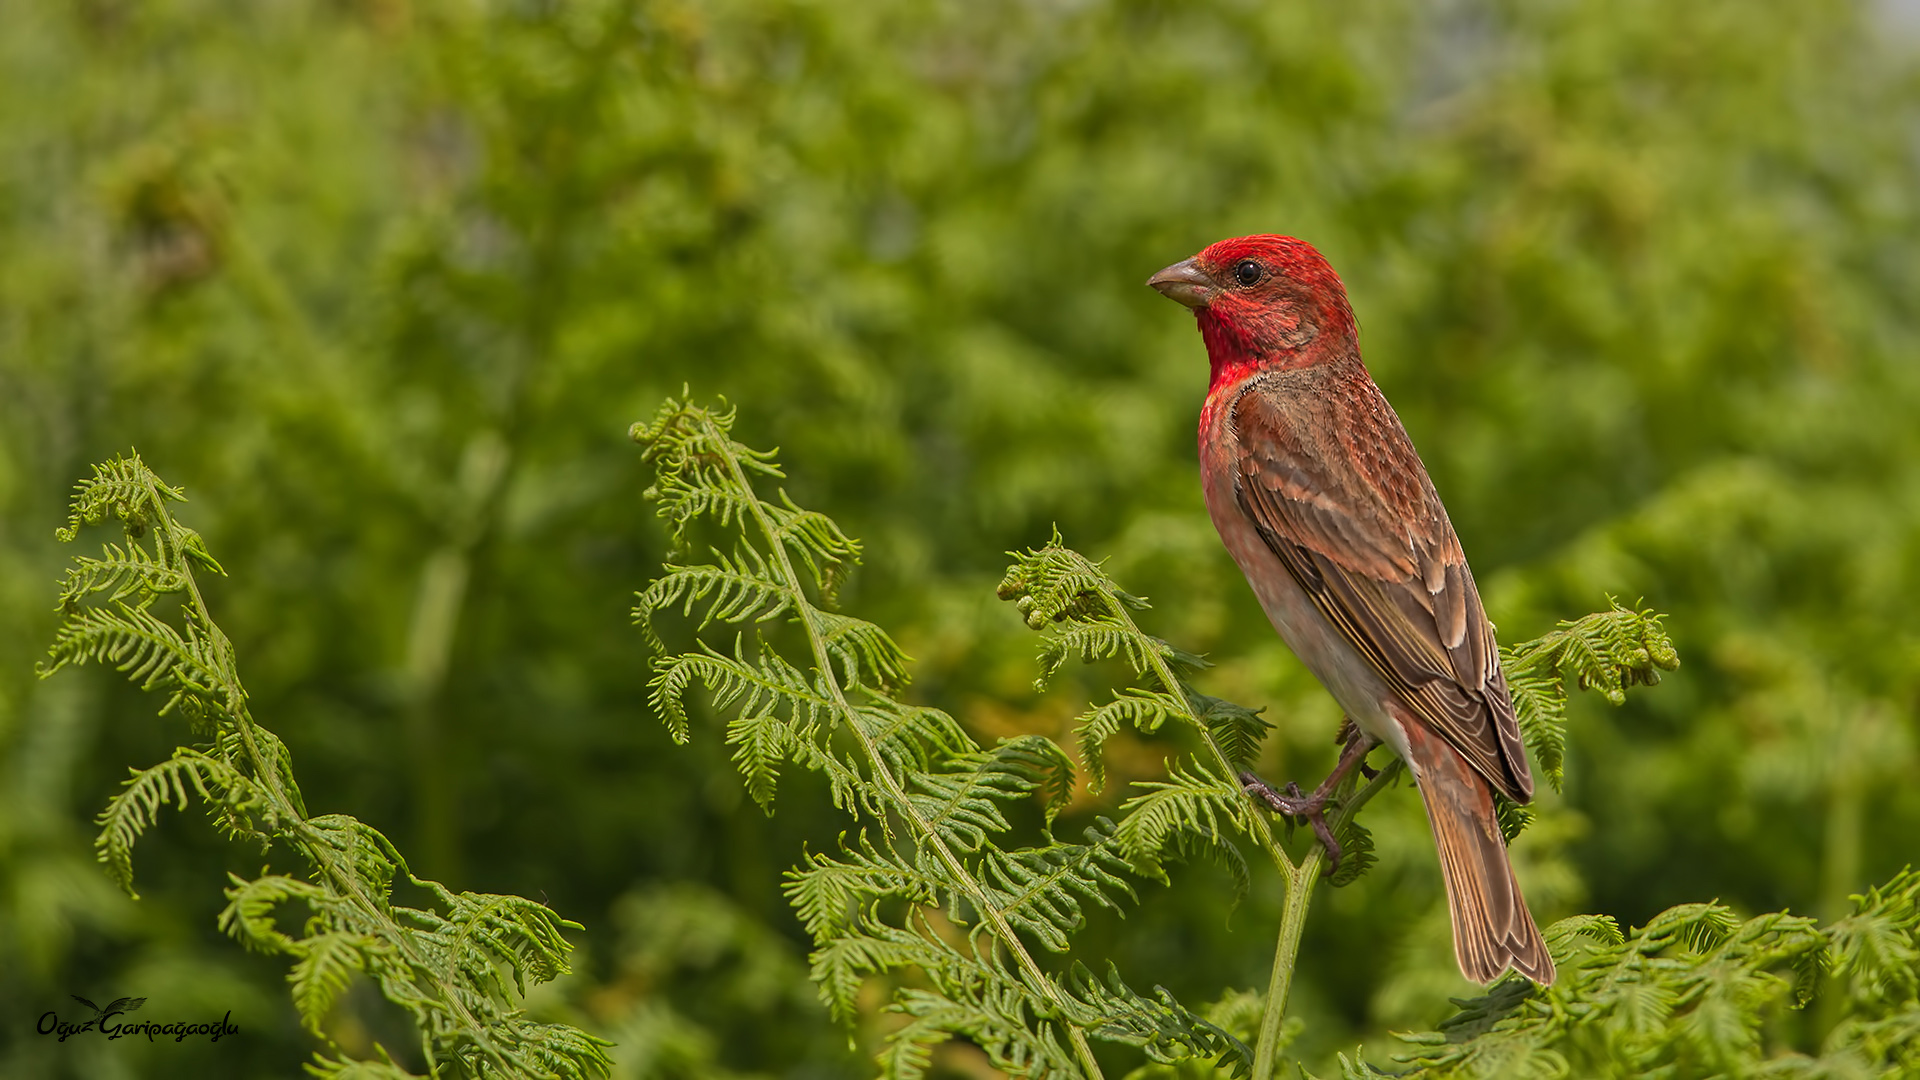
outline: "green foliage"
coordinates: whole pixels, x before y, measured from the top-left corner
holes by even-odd
[[[1090,905],[1116,910],[1137,898],[1126,869],[1169,883],[1166,862],[1204,854],[1227,867],[1244,897],[1253,877],[1240,845],[1250,843],[1287,876],[1292,949],[1325,853],[1317,844],[1293,859],[1238,777],[1271,727],[1254,711],[1196,692],[1186,680],[1208,663],[1143,631],[1134,616],[1150,606],[1060,539],[1016,555],[997,590],[1041,636],[1041,688],[1071,659],[1124,661],[1136,681],[1076,721],[1077,742],[1091,773],[1122,726],[1167,736],[1183,733],[1200,751],[1168,762],[1164,780],[1137,780],[1116,824],[1099,819],[1080,845],[1054,841],[1049,831],[1072,790],[1072,764],[1051,740],[1027,734],[982,750],[949,715],[898,701],[884,687],[905,683],[904,655],[880,629],[824,607],[860,548],[828,520],[756,494],[752,477],[785,479],[772,455],[733,441],[734,416],[670,398],[652,421],[632,428],[660,479],[648,490],[684,552],[697,518],[721,527],[734,556],[709,546],[711,563],[671,562],[640,596],[633,615],[651,644],[666,649],[653,620],[671,610],[703,631],[717,624],[740,627],[729,655],[703,643],[655,657],[654,703],[678,742],[689,738],[686,697],[696,682],[708,690],[750,794],[770,813],[778,768],[787,761],[826,775],[836,804],[861,825],[835,857],[816,853],[788,876],[787,894],[816,944],[812,973],[835,1017],[852,1021],[866,978],[912,970],[930,986],[896,985],[889,1009],[909,1019],[890,1033],[880,1056],[884,1076],[922,1077],[937,1044],[964,1035],[1008,1073],[1100,1075],[1088,1038],[1134,1045],[1175,1076],[1191,1066],[1271,1077],[1275,1056],[1300,1029],[1281,1023],[1293,958],[1284,929],[1272,987],[1257,1005],[1258,1058],[1227,1028],[1187,1010],[1162,988],[1150,999],[1131,990],[1112,966],[1102,981],[1076,960],[1062,976],[1045,972],[1028,946],[1066,955]],[[1679,659],[1656,614],[1615,605],[1505,653],[1507,675],[1527,688],[1525,729],[1536,752],[1563,745],[1568,680],[1621,701],[1628,685],[1653,683]],[[1331,825],[1346,854],[1329,883],[1350,885],[1375,862],[1373,839],[1355,820],[1359,808],[1401,774],[1397,760],[1357,790],[1351,778],[1332,805]],[[1009,848],[1012,805],[1037,799],[1048,834],[1041,845]],[[1701,949],[1724,917],[1717,907],[1670,933]],[[800,660],[788,660],[767,624],[778,616],[800,629]],[[1510,837],[1527,820],[1516,806],[1505,808]],[[835,642],[861,642],[858,662]]]
[[[1916,941],[1920,941],[1920,874],[1908,869],[1883,886],[1853,897],[1853,913],[1822,928],[1812,919],[1777,912],[1743,920],[1721,904],[1689,904],[1667,910],[1624,937],[1611,918],[1585,915],[1553,924],[1545,935],[1562,977],[1543,991],[1515,978],[1497,984],[1431,1033],[1402,1037],[1418,1048],[1399,1060],[1423,1077],[1608,1076],[1899,1077],[1920,1070],[1920,998],[1916,998]],[[1786,1040],[1783,1012],[1804,1008],[1824,995],[1833,995],[1832,1021],[1809,1054]],[[1349,1078],[1388,1076],[1360,1063],[1345,1069]]]
[[[1165,882],[1164,860],[1197,852],[1217,858],[1232,871],[1243,896],[1251,880],[1245,859],[1233,842],[1236,836],[1255,844],[1284,869],[1292,866],[1237,777],[1272,727],[1257,712],[1197,693],[1186,680],[1207,662],[1141,630],[1132,613],[1148,608],[1147,601],[1122,589],[1099,564],[1064,546],[1057,532],[1047,546],[1017,554],[996,592],[1014,603],[1030,627],[1041,631],[1039,687],[1043,688],[1070,656],[1089,661],[1122,657],[1140,684],[1116,691],[1111,702],[1093,707],[1076,721],[1078,747],[1091,777],[1103,781],[1105,744],[1126,724],[1148,734],[1170,727],[1184,728],[1203,749],[1185,766],[1172,762],[1165,781],[1142,781],[1139,793],[1121,806],[1126,815],[1116,835],[1123,853],[1140,871]],[[1336,829],[1357,830],[1349,812],[1336,817]]]
[[[817,852],[788,876],[786,891],[814,940],[813,975],[835,1017],[851,1020],[862,984],[871,976],[916,976],[894,988],[889,1009],[906,1020],[888,1034],[879,1057],[884,1075],[917,1079],[928,1072],[933,1048],[957,1036],[972,1040],[998,1068],[1020,1076],[1099,1075],[1090,1039],[1136,1046],[1158,1061],[1247,1056],[1240,1042],[1188,1011],[1164,991],[1142,996],[1111,970],[1103,981],[1079,965],[1048,971],[1039,958],[1066,952],[1089,907],[1115,909],[1135,896],[1114,827],[1098,822],[1077,845],[1045,836],[1038,845],[1010,846],[1013,807],[1038,797],[1048,826],[1071,790],[1072,765],[1051,741],[1029,735],[982,748],[944,712],[897,701],[887,689],[906,683],[905,655],[878,626],[829,610],[834,585],[860,551],[832,522],[779,494],[777,503],[758,495],[752,480],[784,477],[771,455],[732,440],[733,415],[670,399],[652,421],[632,429],[658,479],[648,491],[683,547],[697,518],[726,532],[733,556],[711,547],[711,564],[672,563],[639,597],[634,618],[657,645],[653,620],[667,609],[698,616],[699,625],[756,626],[753,638],[737,633],[730,653],[707,646],[655,657],[655,706],[679,742],[689,737],[685,697],[696,682],[708,689],[713,709],[729,717],[727,738],[751,794],[770,812],[779,766],[789,762],[826,775],[836,804],[860,824],[835,857]],[[777,616],[798,629],[796,661],[761,626]],[[1134,638],[1113,637],[1111,647],[1127,648]]]
[[[1658,684],[1660,672],[1678,669],[1679,655],[1661,626],[1661,617],[1646,609],[1624,607],[1614,600],[1610,612],[1592,614],[1571,622],[1564,621],[1541,638],[1502,649],[1502,666],[1508,680],[1522,736],[1552,787],[1558,791],[1563,783],[1566,736],[1567,682],[1571,679],[1581,690],[1598,690],[1611,705],[1624,705],[1629,686]]]
[[[0,16],[0,656],[0,932],[0,1015],[137,993],[170,1010],[233,1010],[245,1038],[96,1056],[69,1041],[0,1039],[0,1074],[31,1076],[287,1075],[311,1050],[275,965],[207,931],[225,900],[207,886],[257,852],[170,814],[140,837],[138,904],[95,864],[93,818],[127,772],[173,756],[128,684],[31,675],[59,621],[46,595],[68,558],[50,536],[73,479],[126,443],[193,488],[192,523],[243,578],[208,595],[245,660],[248,703],[294,751],[307,801],[379,825],[421,875],[459,889],[542,897],[583,923],[573,977],[528,1008],[611,1038],[617,1075],[680,1079],[725,1073],[789,1080],[870,1072],[818,1008],[777,880],[803,842],[828,852],[846,819],[812,778],[782,767],[777,819],[755,812],[718,733],[678,752],[652,718],[624,599],[664,558],[624,429],[687,381],[741,403],[741,429],[798,464],[789,492],[867,543],[841,600],[913,654],[913,700],[962,718],[977,741],[1037,732],[1074,748],[1065,720],[1109,696],[1113,665],[1063,667],[1048,698],[1031,694],[1030,642],[987,595],[1012,550],[1059,530],[1155,607],[1151,631],[1217,663],[1192,681],[1275,722],[1260,760],[1275,779],[1320,775],[1339,719],[1324,691],[1285,653],[1211,530],[1194,477],[1193,422],[1208,376],[1192,321],[1140,284],[1150,272],[1224,235],[1285,231],[1320,245],[1350,286],[1368,364],[1430,467],[1505,643],[1538,635],[1610,593],[1653,600],[1686,647],[1686,667],[1618,709],[1571,701],[1565,791],[1544,783],[1513,857],[1542,921],[1593,911],[1636,925],[1685,900],[1841,918],[1849,896],[1910,862],[1920,826],[1920,352],[1915,50],[1904,0],[1464,0],[822,4],[805,0],[88,0],[12,0]],[[1293,996],[1311,1022],[1285,1052],[1328,1074],[1334,1050],[1430,1027],[1462,985],[1435,924],[1444,903],[1417,799],[1403,788],[1369,804],[1376,868],[1312,912]],[[1232,886],[1146,890],[1123,924],[1096,916],[1074,951],[1195,1004],[1264,982],[1284,891],[1273,867],[1248,853],[1253,887],[1229,921]],[[712,989],[698,963],[622,973],[621,899],[674,883],[732,899],[759,949],[794,952],[806,1008]],[[1109,795],[1074,794],[1057,833],[1070,838],[1201,748],[1181,723],[1108,741]],[[335,1034],[361,1058],[412,1040],[364,984],[341,1000]]]
[[[521,897],[457,893],[411,874],[404,859],[382,833],[344,814],[309,816],[285,745],[252,717],[230,641],[215,623],[201,595],[195,572],[224,573],[195,531],[177,522],[168,504],[186,500],[131,454],[95,467],[93,478],[78,484],[61,540],[76,540],[83,526],[118,520],[126,539],[105,545],[102,559],[75,555],[59,596],[62,620],[41,675],[92,662],[112,665],[143,690],[165,695],[160,714],[183,713],[207,741],[177,748],[170,760],[134,773],[99,816],[98,854],[114,878],[132,894],[132,847],[167,804],[181,810],[196,796],[227,836],[294,850],[310,880],[275,874],[232,879],[218,925],[248,949],[294,958],[288,978],[295,1007],[307,1030],[325,1040],[328,1015],[356,977],[368,976],[388,1000],[404,1008],[419,1026],[421,1051],[432,1072],[481,1077],[555,1076],[577,1078],[607,1074],[606,1042],[571,1027],[533,1022],[518,1007],[529,986],[566,972],[570,947],[560,930],[580,927]],[[308,1071],[326,1077],[405,1077],[381,1049],[380,1061],[322,1058]],[[426,892],[429,906],[411,907],[393,901],[396,879]],[[288,907],[308,913],[297,934],[280,929],[276,918]]]

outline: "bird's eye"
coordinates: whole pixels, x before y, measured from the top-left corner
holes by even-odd
[[[1248,259],[1240,262],[1233,268],[1233,275],[1236,282],[1243,287],[1250,287],[1260,282],[1266,276],[1265,268],[1256,260]]]

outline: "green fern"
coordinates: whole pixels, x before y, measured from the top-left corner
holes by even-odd
[[[1103,744],[1125,726],[1149,733],[1181,728],[1202,748],[1200,753],[1168,765],[1166,779],[1137,782],[1115,834],[1122,853],[1138,871],[1165,881],[1165,863],[1202,854],[1231,870],[1242,893],[1251,885],[1243,844],[1263,852],[1280,871],[1287,889],[1280,946],[1261,1012],[1252,1074],[1261,1080],[1274,1075],[1288,1029],[1283,1014],[1300,927],[1314,885],[1326,868],[1324,852],[1316,843],[1298,858],[1288,854],[1266,813],[1245,794],[1238,770],[1254,759],[1271,725],[1255,711],[1199,693],[1186,680],[1207,662],[1142,631],[1135,617],[1150,605],[1114,582],[1099,564],[1065,547],[1057,533],[1046,547],[1017,553],[998,590],[1042,636],[1038,686],[1043,688],[1067,659],[1123,658],[1132,668],[1137,680],[1084,714],[1076,724],[1077,741],[1088,774],[1103,782]],[[1655,614],[1614,604],[1610,611],[1583,617],[1502,654],[1524,736],[1556,788],[1561,781],[1568,680],[1620,703],[1628,686],[1657,683],[1659,671],[1677,668],[1678,656]],[[1374,862],[1372,837],[1356,818],[1361,806],[1401,774],[1402,764],[1395,759],[1364,785],[1353,775],[1335,794],[1329,823],[1343,856],[1326,880],[1341,887],[1359,880]],[[1510,840],[1532,819],[1530,810],[1501,801],[1502,829]]]
[[[1560,623],[1557,628],[1542,637],[1502,650],[1502,665],[1509,682],[1522,735],[1546,777],[1556,791],[1562,786],[1568,679],[1583,690],[1598,690],[1612,705],[1624,704],[1626,690],[1635,685],[1657,685],[1662,671],[1677,670],[1680,658],[1658,615],[1647,609],[1626,607],[1610,598],[1611,610]]]
[[[1187,680],[1208,663],[1142,630],[1136,617],[1150,605],[1120,587],[1100,565],[1054,540],[1015,557],[998,590],[1041,635],[1038,688],[1070,660],[1121,659],[1135,678],[1075,723],[1079,754],[1095,788],[1105,782],[1104,745],[1122,729],[1180,734],[1197,752],[1169,764],[1165,779],[1137,782],[1116,823],[1100,820],[1077,842],[1008,848],[1013,804],[1038,799],[1048,831],[1072,790],[1073,764],[1053,742],[1031,735],[982,749],[951,716],[892,696],[907,680],[906,657],[878,626],[830,609],[835,585],[858,559],[860,547],[824,517],[755,490],[754,481],[783,477],[773,455],[732,441],[733,414],[668,400],[654,420],[632,429],[659,475],[650,489],[682,555],[639,595],[633,616],[655,652],[652,703],[676,741],[690,737],[689,693],[703,686],[754,801],[771,812],[780,769],[790,763],[826,776],[836,805],[861,822],[833,853],[814,853],[787,876],[786,893],[814,941],[813,976],[835,1017],[850,1020],[866,979],[913,970],[915,982],[897,986],[890,1007],[906,1018],[879,1053],[885,1076],[922,1077],[939,1042],[964,1036],[1011,1075],[1098,1075],[1091,1040],[1137,1046],[1156,1066],[1271,1078],[1294,1032],[1283,1013],[1309,896],[1328,865],[1318,842],[1294,857],[1282,842],[1297,822],[1272,820],[1240,782],[1271,726],[1257,711],[1199,693]],[[1040,959],[1067,951],[1090,906],[1117,909],[1134,898],[1128,871],[1166,883],[1168,863],[1203,855],[1229,868],[1243,894],[1251,885],[1248,844],[1281,870],[1288,894],[1267,993],[1240,1001],[1233,1030],[1190,1012],[1162,992],[1133,992],[1115,971],[1098,980],[1074,962],[1052,971]],[[1568,680],[1614,699],[1678,663],[1656,615],[1614,605],[1504,655],[1528,742],[1558,784]],[[1345,856],[1328,881],[1346,886],[1373,864],[1372,840],[1355,815],[1403,772],[1396,760],[1363,785],[1355,772],[1336,793],[1329,822]],[[656,622],[670,612],[692,626],[693,645],[668,651]],[[725,534],[704,561],[686,561],[697,520],[701,535]],[[776,621],[798,628],[799,648],[786,653],[765,630]],[[1509,837],[1531,820],[1524,808],[1501,808]],[[732,644],[719,648],[698,635],[730,627]],[[1237,1031],[1255,1035],[1251,1055]]]
[[[1803,1078],[1845,1076],[1904,1077],[1920,1072],[1920,1001],[1916,999],[1916,942],[1920,942],[1920,874],[1908,868],[1886,885],[1854,897],[1854,912],[1822,929],[1811,919],[1775,912],[1744,920],[1718,904],[1688,904],[1669,909],[1628,935],[1604,916],[1578,916],[1547,927],[1545,938],[1562,976],[1544,990],[1512,977],[1475,999],[1459,1002],[1459,1012],[1433,1032],[1401,1037],[1414,1047],[1392,1074],[1342,1058],[1346,1078],[1403,1074],[1405,1067],[1436,1079],[1492,1076],[1754,1076]],[[1782,1012],[1801,1008],[1819,993],[1839,994],[1842,1016],[1811,1053],[1783,1044]]]
[[[1026,848],[1009,845],[1014,805],[1038,800],[1047,827],[1071,794],[1074,766],[1055,743],[1029,735],[982,748],[947,714],[892,697],[908,680],[907,657],[880,627],[831,609],[834,588],[859,556],[859,546],[825,517],[797,506],[782,492],[766,499],[753,483],[783,476],[773,456],[732,440],[733,414],[669,400],[654,419],[633,429],[658,477],[649,489],[685,559],[696,520],[730,535],[702,561],[674,561],[638,597],[634,617],[656,653],[652,702],[676,741],[690,737],[689,693],[698,684],[725,721],[736,763],[755,802],[771,811],[780,769],[788,763],[826,775],[836,804],[862,823],[833,853],[814,853],[787,876],[786,893],[815,942],[812,973],[834,1016],[850,1020],[865,979],[912,971],[917,977],[897,986],[890,1007],[905,1019],[878,1054],[884,1076],[925,1076],[937,1044],[961,1036],[982,1048],[998,1068],[1019,1076],[1099,1076],[1091,1039],[1135,1046],[1154,1060],[1227,1059],[1244,1069],[1249,1055],[1240,1041],[1159,993],[1139,994],[1113,974],[1100,981],[1073,967],[1052,971],[1040,958],[1066,952],[1089,907],[1117,909],[1135,899],[1116,826],[1099,821],[1075,844],[1050,837]],[[702,640],[682,652],[666,652],[656,622],[670,611],[700,630],[736,627],[725,649]],[[1138,641],[1124,635],[1091,633],[1061,649],[1144,658]],[[798,628],[800,649],[789,656],[758,630],[777,619]]]
[[[411,874],[404,859],[377,830],[345,815],[309,816],[284,744],[251,716],[231,644],[212,619],[197,587],[196,572],[225,573],[197,534],[173,518],[169,505],[185,499],[131,454],[94,467],[94,477],[78,485],[62,540],[76,540],[83,527],[118,520],[125,542],[105,544],[102,558],[77,556],[62,583],[58,609],[63,617],[41,675],[91,663],[111,664],[144,690],[164,695],[161,714],[182,713],[209,741],[178,748],[169,760],[135,772],[98,817],[97,852],[113,879],[133,894],[133,848],[166,806],[181,809],[197,798],[225,834],[270,848],[277,842],[298,853],[307,879],[275,874],[232,879],[219,926],[249,949],[293,957],[289,989],[303,1025],[324,1039],[327,1014],[355,977],[368,977],[386,997],[411,1013],[420,1031],[422,1053],[436,1075],[585,1077],[608,1074],[607,1043],[575,1029],[531,1022],[518,1007],[527,985],[563,974],[570,949],[560,930],[578,925],[525,898],[453,892]],[[377,1062],[320,1057],[307,1070],[318,1077],[407,1077],[381,1049]],[[433,906],[417,908],[394,904],[390,890],[397,879],[426,891]],[[291,902],[309,913],[298,933],[279,928],[275,914]]]

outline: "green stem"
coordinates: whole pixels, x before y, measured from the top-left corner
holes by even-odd
[[[1272,1080],[1277,1066],[1286,1005],[1313,889],[1319,879],[1326,860],[1325,849],[1316,843],[1296,867],[1282,867],[1286,883],[1285,904],[1271,973],[1258,1030],[1252,1080]],[[1328,823],[1336,834],[1376,793],[1397,776],[1402,764],[1397,758],[1349,798],[1345,794],[1353,789],[1355,774],[1345,778],[1335,794],[1341,806]]]
[[[1296,871],[1287,874],[1283,916],[1275,950],[1274,962],[1258,1031],[1253,1069],[1254,1080],[1268,1080],[1273,1076],[1278,1056],[1285,1009],[1312,891],[1320,875],[1322,857],[1318,850],[1302,861]]]

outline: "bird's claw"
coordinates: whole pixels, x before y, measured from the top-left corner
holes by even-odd
[[[1342,850],[1325,818],[1325,810],[1329,800],[1329,792],[1322,790],[1310,796],[1302,794],[1296,782],[1288,782],[1284,795],[1251,771],[1244,771],[1239,774],[1239,780],[1247,793],[1265,803],[1275,812],[1291,818],[1304,819],[1312,828],[1316,837],[1327,852],[1330,872],[1338,869]]]

